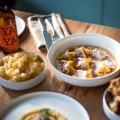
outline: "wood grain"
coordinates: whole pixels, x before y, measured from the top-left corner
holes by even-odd
[[[108,84],[102,86],[91,88],[86,88],[73,86],[66,83],[61,80],[58,79],[51,71],[46,55],[47,55],[47,51],[39,51],[36,46],[36,45],[27,25],[27,17],[35,14],[25,12],[15,11],[14,11],[16,15],[17,15],[22,18],[23,18],[26,24],[26,28],[22,35],[18,38],[20,38],[20,46],[22,50],[30,52],[34,52],[44,57],[46,61],[48,70],[48,73],[46,77],[42,83],[28,90],[20,91],[16,91],[10,90],[1,86],[0,87],[0,106],[2,106],[4,105],[15,98],[21,96],[21,95],[37,91],[54,91],[58,92],[63,93],[72,97],[79,101],[86,109],[88,112],[90,116],[91,120],[107,120],[107,119],[103,112],[102,107],[102,97],[104,92],[108,85]],[[106,35],[111,37],[115,39],[120,42],[120,29],[113,28],[104,26],[87,23],[83,22],[66,19],[64,21],[66,25],[66,26],[71,34],[82,33],[98,33]],[[2,52],[0,55],[1,56],[2,56]]]

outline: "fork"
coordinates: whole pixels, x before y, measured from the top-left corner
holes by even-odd
[[[53,34],[51,34],[52,39],[52,43],[54,43],[60,39],[60,37],[59,37],[54,29],[51,17],[47,17],[46,19],[46,23],[50,26],[51,30],[51,31],[48,32]]]

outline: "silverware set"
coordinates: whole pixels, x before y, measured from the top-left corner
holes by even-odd
[[[51,32],[51,33],[52,37],[51,35],[52,39],[52,43],[53,43],[60,39],[60,37],[59,37],[54,29],[51,17],[47,17],[49,18],[46,18],[46,22],[50,27],[52,29],[49,29],[48,33]]]
[[[47,49],[49,49],[51,45],[55,43],[57,41],[69,35],[69,33],[60,14],[54,13],[47,15],[37,15],[28,17],[28,24],[30,31],[33,36],[36,43],[36,45],[38,49],[42,49],[47,47]]]
[[[44,19],[46,20],[43,19],[45,18],[40,17],[38,19],[38,22],[41,28],[43,37],[45,41],[47,49],[49,49],[52,44],[53,44],[61,38],[59,37],[54,29],[51,17],[48,17]],[[49,24],[49,28],[47,31],[47,27],[45,23],[47,23],[48,26]]]

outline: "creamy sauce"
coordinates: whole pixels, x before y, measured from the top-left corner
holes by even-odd
[[[101,76],[103,76],[112,72],[117,68],[117,64],[115,59],[111,52],[108,51],[98,47],[92,46],[75,46],[77,47],[72,47],[67,49],[58,55],[54,63],[56,68],[60,71],[64,73],[72,76],[76,76],[82,78],[93,78]]]
[[[42,108],[44,109],[35,109],[23,115],[21,119],[19,120],[67,120],[62,114],[54,110],[46,108]]]

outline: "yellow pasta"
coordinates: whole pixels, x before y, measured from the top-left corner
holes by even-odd
[[[30,76],[26,73],[21,73],[20,76],[22,81],[24,81],[30,79]]]
[[[12,64],[13,69],[14,68],[18,68],[18,61],[17,61],[13,63]]]
[[[15,75],[17,76],[13,76],[11,80],[15,82],[20,82],[21,80],[21,79],[20,75]]]
[[[17,68],[16,70],[15,68],[12,74],[12,76],[19,75],[20,74],[20,70]]]
[[[0,75],[2,78],[5,74],[5,70],[4,66],[1,66],[0,69]]]
[[[37,56],[34,54],[27,53],[28,57],[30,60],[31,61],[33,62],[37,60]]]
[[[13,56],[16,60],[22,57],[23,55],[24,57],[24,53],[15,53],[17,54],[13,54],[15,55]]]
[[[13,61],[14,63],[13,58],[11,55],[8,60],[8,64],[7,62],[8,66],[8,68],[11,68],[12,66]]]
[[[7,74],[10,78],[11,77],[14,71],[14,69],[12,68],[8,68],[10,69],[6,70],[6,76]]]
[[[10,56],[5,56],[3,59],[4,64],[5,63],[8,63]]]
[[[36,76],[42,72],[44,68],[44,64],[43,61],[40,60],[37,55],[30,53],[16,53],[16,54],[9,56],[5,56],[0,62],[0,76],[7,80],[9,80],[17,82],[28,80]]]

